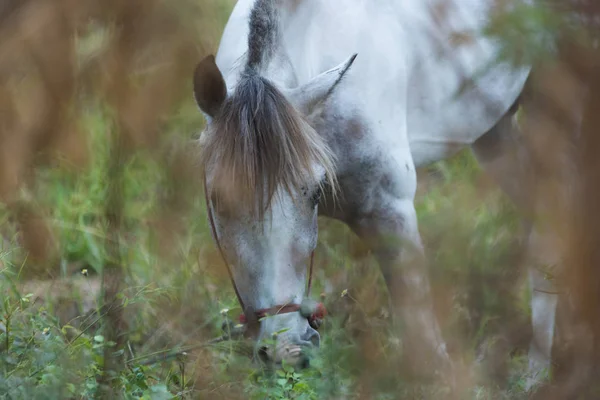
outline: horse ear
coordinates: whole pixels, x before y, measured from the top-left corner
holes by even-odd
[[[325,100],[333,91],[353,64],[357,54],[354,54],[341,64],[333,68],[318,75],[299,87],[289,90],[286,94],[293,105],[300,111],[307,115],[310,114],[314,107],[319,103]]]
[[[214,55],[208,55],[198,64],[194,71],[193,82],[193,89],[196,102],[202,111],[211,117],[216,115],[227,96],[227,89],[223,77],[216,64]]]

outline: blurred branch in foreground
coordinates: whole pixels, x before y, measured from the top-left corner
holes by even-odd
[[[47,166],[58,167],[84,177],[87,167],[100,165],[104,186],[101,190],[103,201],[93,218],[102,221],[100,234],[104,239],[105,262],[98,266],[103,277],[103,298],[100,305],[106,310],[103,328],[107,345],[104,350],[104,370],[97,375],[100,393],[105,398],[115,398],[119,392],[117,375],[124,365],[122,356],[128,333],[120,295],[127,278],[127,269],[122,260],[122,241],[132,227],[126,214],[126,195],[125,174],[134,155],[141,154],[161,165],[160,175],[149,189],[158,190],[155,218],[162,229],[156,229],[157,243],[173,244],[190,203],[193,173],[186,147],[179,144],[189,141],[191,132],[174,132],[170,120],[185,103],[192,101],[189,81],[193,67],[207,47],[214,43],[216,1],[185,0],[175,3],[156,0],[107,1],[83,0],[0,0],[0,118],[0,200],[16,223],[17,233],[24,250],[25,268],[17,272],[23,277],[59,277],[59,266],[67,261],[58,249],[66,244],[58,242],[51,221],[52,210],[43,209],[42,192],[36,187],[37,179]],[[92,135],[82,121],[91,113],[99,114],[108,120],[99,142],[107,151],[92,147]],[[1,235],[9,236],[8,228],[3,226]]]
[[[600,14],[600,4],[590,1],[551,1],[549,5],[563,11],[564,22],[576,21],[577,30],[558,32],[558,59],[538,65],[538,72],[533,78],[531,95],[527,100],[528,111],[525,120],[527,139],[535,155],[541,175],[534,190],[538,214],[548,222],[554,234],[559,237],[564,271],[557,277],[560,287],[557,333],[558,344],[555,354],[555,368],[552,383],[537,394],[540,399],[566,399],[592,395],[594,383],[592,379],[600,370],[600,325],[597,311],[600,306],[600,223],[600,190],[597,183],[600,179],[600,138],[598,130],[600,126],[600,76],[600,55],[597,44],[600,37],[596,21]]]

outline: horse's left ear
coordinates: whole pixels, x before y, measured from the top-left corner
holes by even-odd
[[[208,55],[198,64],[194,71],[193,84],[194,97],[200,109],[211,117],[216,115],[227,96],[227,90],[225,82],[222,75],[217,66],[213,55]]]
[[[341,64],[316,76],[304,84],[295,88],[284,92],[287,97],[294,106],[301,112],[306,115],[310,114],[314,107],[327,98],[333,91],[353,64],[357,54],[354,54]]]

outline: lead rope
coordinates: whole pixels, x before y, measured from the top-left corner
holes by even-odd
[[[208,216],[213,236],[221,256],[225,264],[234,290],[243,313],[245,313],[245,307],[237,287],[231,270],[229,264],[226,259],[218,238],[216,227],[210,205],[209,196],[207,188],[207,181],[205,173],[204,175],[204,189],[207,211]]]
[[[313,269],[314,261],[314,249],[311,253],[309,268],[309,273],[307,285],[306,297],[310,297],[312,282]]]

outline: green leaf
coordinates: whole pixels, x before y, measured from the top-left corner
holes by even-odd
[[[310,387],[307,383],[303,382],[299,382],[294,385],[294,392],[300,393],[303,392],[310,392]]]
[[[277,383],[278,385],[283,387],[287,385],[288,381],[288,379],[284,378],[279,378],[281,379],[277,379]]]
[[[158,384],[152,386],[144,392],[143,398],[146,398],[154,400],[169,400],[174,398],[175,396],[169,392],[167,387],[163,384]]]
[[[290,373],[292,373],[294,370],[292,366],[285,362],[282,363],[282,368],[285,372]]]

